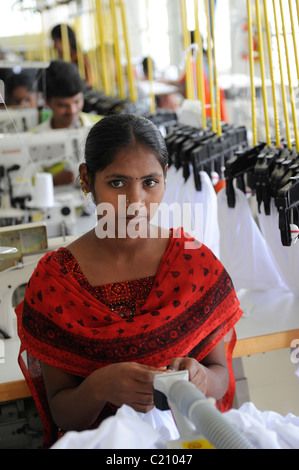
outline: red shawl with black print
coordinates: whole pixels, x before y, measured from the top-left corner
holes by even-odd
[[[167,366],[174,357],[192,356],[200,362],[213,348],[234,326],[242,314],[231,280],[221,263],[208,248],[188,236],[180,229],[173,232],[155,278],[154,283],[145,303],[133,319],[125,319],[113,312],[88,291],[63,265],[58,262],[54,252],[46,254],[39,262],[28,284],[24,301],[16,307],[18,322],[18,332],[21,342],[19,362],[29,386],[44,424],[44,447],[51,445],[57,437],[47,404],[43,381],[38,361],[42,361],[71,374],[84,378],[96,369],[116,362],[133,361],[154,366]],[[234,393],[234,382],[231,367],[231,359],[235,338],[233,334],[228,351],[228,361],[231,381],[227,392],[219,406],[223,412],[231,407]]]

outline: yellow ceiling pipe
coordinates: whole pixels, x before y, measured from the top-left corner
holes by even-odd
[[[251,99],[252,121],[253,143],[255,147],[257,144],[257,132],[256,109],[256,94],[254,82],[254,56],[253,45],[252,22],[252,15],[251,0],[247,0],[247,7],[248,27],[248,31],[249,53],[250,73],[251,91]]]
[[[183,40],[183,44],[186,55],[185,65],[186,83],[186,99],[194,100],[194,91],[193,70],[191,56],[192,53],[191,50],[188,50],[191,44],[190,32],[188,31],[187,24],[187,13],[185,0],[180,0],[181,12],[182,20]]]
[[[205,105],[206,101],[205,102],[204,70],[203,59],[202,44],[202,40],[200,31],[199,26],[199,17],[198,0],[194,0],[194,6],[195,28],[195,41],[198,46],[198,52],[196,56],[196,72],[197,70],[196,76],[197,82],[198,98],[201,102],[202,108],[202,123],[203,129],[207,129],[206,109]]]
[[[209,86],[210,98],[211,112],[212,130],[215,134],[217,132],[216,119],[215,105],[214,92],[214,81],[213,76],[214,76],[212,63],[211,40],[211,33],[210,22],[211,20],[208,0],[205,0],[206,19],[207,23],[207,44],[208,48],[207,51],[207,55],[209,71]],[[213,46],[214,48],[214,43]]]
[[[266,80],[265,68],[264,57],[264,52],[263,37],[261,17],[259,0],[255,0],[256,8],[256,12],[258,32],[259,50],[259,59],[261,72],[262,86],[262,95],[263,99],[264,113],[266,133],[266,138],[267,146],[270,147],[271,145],[271,136],[269,120],[268,103],[267,95]]]
[[[108,71],[107,60],[104,29],[104,20],[102,0],[98,0],[95,2],[96,8],[96,15],[98,30],[99,40],[100,56],[102,75],[103,87],[105,95],[109,95],[110,91]]]
[[[127,61],[127,70],[129,86],[130,95],[131,101],[136,102],[137,100],[137,92],[136,87],[131,61],[131,56],[129,40],[127,24],[126,13],[125,6],[123,0],[120,0],[119,5],[120,3],[120,7],[122,22],[125,45],[125,46]]]
[[[275,131],[276,141],[276,146],[279,147],[281,142],[280,141],[280,137],[279,116],[277,100],[274,76],[274,71],[272,51],[271,35],[270,30],[268,17],[268,13],[267,0],[263,0],[264,5],[265,23],[268,49],[269,63],[271,79],[272,89],[272,93],[274,112]]]
[[[214,0],[212,0],[210,4],[211,4],[211,16],[212,32],[213,48],[214,70],[215,89],[216,99],[216,107],[217,129],[217,133],[219,136],[222,134],[221,121],[221,113],[220,94],[218,82],[218,78],[216,62],[216,56],[215,35],[214,10]]]
[[[121,57],[119,43],[118,32],[117,17],[116,4],[115,0],[110,0],[110,5],[111,13],[113,28],[113,35],[115,55],[117,75],[119,95],[121,99],[125,99],[126,95],[125,96],[125,91],[123,77],[123,73],[121,61]]]
[[[291,73],[290,64],[288,50],[288,46],[287,41],[285,24],[284,17],[284,13],[283,9],[282,0],[279,0],[282,24],[283,33],[285,49],[285,53],[287,68],[289,87],[291,106],[293,119],[295,139],[296,147],[296,151],[299,152],[299,141],[298,128],[296,112],[294,96],[294,90],[293,90]]]
[[[280,36],[278,25],[276,5],[274,0],[272,0],[274,19],[276,35],[278,55],[279,62],[279,66],[281,82],[281,90],[282,94],[283,106],[285,120],[286,132],[286,138],[289,151],[292,147],[290,132],[289,119],[287,105],[287,101],[285,88],[283,71],[282,62],[282,58],[280,44],[279,36]]]

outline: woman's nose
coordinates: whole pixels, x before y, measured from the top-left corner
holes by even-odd
[[[141,184],[134,184],[127,193],[127,203],[132,204],[143,205],[145,201],[145,196],[144,191],[140,185]]]

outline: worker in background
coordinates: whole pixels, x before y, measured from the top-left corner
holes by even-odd
[[[68,129],[84,127],[90,127],[101,118],[100,116],[83,113],[84,99],[83,93],[85,85],[79,75],[77,67],[74,64],[60,60],[56,60],[51,62],[45,73],[45,88],[43,91],[46,104],[50,111],[51,116],[32,130],[34,131],[41,131],[53,129]]]
[[[74,129],[84,127],[88,128],[93,126],[102,117],[98,115],[94,115],[82,112],[84,101],[83,90],[84,92],[84,84],[79,75],[77,67],[74,64],[60,60],[56,60],[51,62],[49,66],[45,71],[45,83],[44,96],[45,102],[52,114],[43,122],[31,130],[37,132],[60,129]],[[55,165],[55,168],[48,169],[53,175],[54,185],[68,184],[74,182],[74,175],[62,162],[59,166]]]
[[[30,71],[22,71],[19,73],[15,73],[14,71],[10,71],[7,75],[5,81],[5,102],[7,107],[37,108],[39,103],[39,99],[38,92],[36,85],[36,79],[35,74]]]
[[[181,102],[178,96],[178,93],[173,91],[166,91],[164,92],[160,92],[159,94],[155,93],[155,100],[157,108],[162,108],[174,111],[180,106]],[[144,57],[142,61],[142,65],[143,75],[145,80],[149,80],[148,61],[149,61],[148,57]],[[159,83],[166,85],[166,81],[157,79],[156,75],[156,67],[155,62],[151,59],[152,64],[153,76],[153,80]],[[138,92],[140,93],[142,89]]]
[[[78,66],[78,50],[79,46],[77,43],[75,33],[69,25],[66,24],[67,28],[70,51],[71,62]],[[51,31],[51,36],[53,41],[54,47],[58,54],[59,59],[63,59],[63,52],[62,33],[61,29],[63,25],[57,24]],[[83,60],[84,62],[85,78],[87,85],[92,85],[91,80],[91,74],[90,65],[87,58],[86,54],[82,54]]]
[[[211,118],[211,100],[209,78],[210,73],[208,63],[207,51],[205,47],[203,47],[203,61],[204,83],[205,100],[206,112],[206,116]],[[224,91],[219,87],[220,110],[221,114],[221,120],[227,122],[228,118],[225,100],[225,95]],[[185,70],[178,82],[174,82],[179,88],[182,94],[186,99],[186,72]],[[196,61],[194,57],[192,60],[192,68],[193,74],[194,84],[196,87]],[[194,44],[194,31],[190,31],[191,40],[191,44]],[[214,94],[217,92],[214,90]],[[215,97],[216,100],[216,94]]]

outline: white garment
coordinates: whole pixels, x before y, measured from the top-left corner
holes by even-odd
[[[157,216],[152,219],[152,223],[160,225],[166,228],[184,226],[185,231],[203,243],[212,250],[215,256],[219,257],[219,232],[217,216],[217,199],[216,194],[210,179],[206,172],[200,172],[202,187],[201,191],[196,191],[193,175],[193,169],[190,165],[190,177],[185,181],[182,168],[177,170],[172,164],[168,171],[166,188],[162,202],[167,204],[170,210],[170,216],[168,220],[164,219],[158,221]],[[178,204],[179,208],[178,215],[182,214],[182,218],[176,217],[175,204]],[[183,214],[187,212],[186,223],[182,225],[183,219]]]
[[[130,406],[124,405],[118,409],[116,415],[105,419],[101,425],[95,430],[91,430],[79,432],[72,431],[68,432],[51,447],[54,449],[150,449],[165,448],[166,441],[177,439],[179,435],[170,410],[162,412],[155,408],[146,414],[136,412]]]
[[[287,287],[294,295],[299,296],[299,241],[298,241],[290,246],[285,246],[282,244],[278,221],[279,215],[273,199],[272,198],[270,206],[270,215],[265,214],[263,205],[261,208],[261,212],[258,216],[260,226],[270,252],[277,265],[280,276],[283,280]]]
[[[78,127],[92,127],[100,118],[100,116],[97,116],[86,113],[81,112],[80,114],[79,112],[79,118]],[[41,132],[46,131],[53,130],[51,123],[52,117],[50,116],[50,117],[32,129],[30,130],[33,132]],[[70,129],[72,128],[71,126]]]
[[[263,236],[252,216],[246,195],[239,189],[235,188],[236,203],[234,208],[230,208],[227,203],[226,189],[222,189],[217,195],[218,205],[218,218],[220,234],[220,260],[230,275],[236,289],[268,290],[269,289],[288,290],[284,282],[279,274],[277,263],[273,257]]]
[[[124,404],[117,412],[115,416],[108,418],[95,430],[76,432],[68,432],[53,445],[51,449],[159,449],[166,448],[168,441],[177,439],[179,435],[170,411],[160,411],[155,408],[147,414],[138,413]],[[233,409],[222,415],[232,424],[258,449],[299,449],[299,418],[290,413],[284,417],[273,411],[260,412],[252,403],[245,403],[239,410]]]
[[[252,402],[242,404],[239,410],[232,409],[224,414],[228,420],[238,428],[257,449],[299,449],[299,418],[289,412],[285,417],[273,411],[259,411]]]

